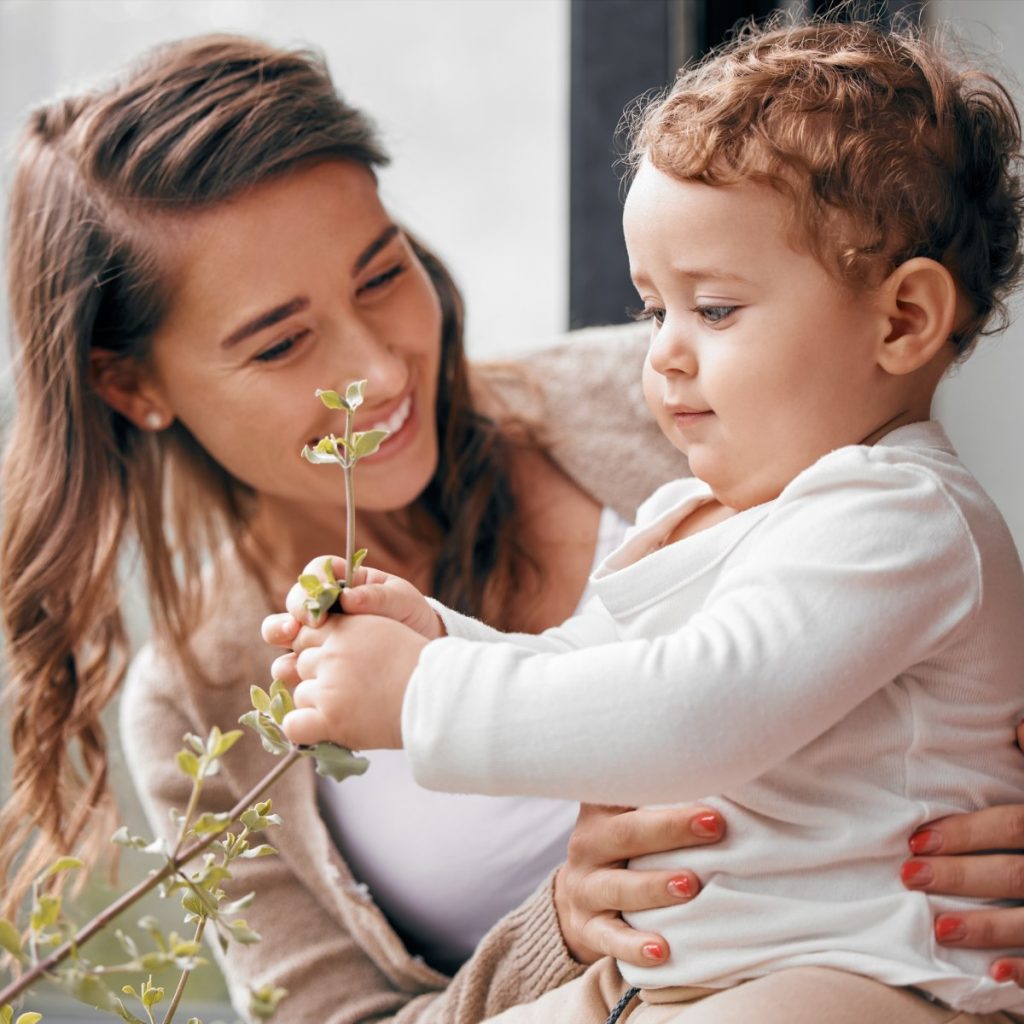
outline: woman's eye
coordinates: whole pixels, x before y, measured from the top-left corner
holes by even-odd
[[[708,324],[717,324],[725,319],[735,311],[737,307],[724,305],[710,305],[706,306],[697,306],[693,311]]]
[[[309,332],[304,330],[282,340],[254,356],[254,361],[267,363],[277,361],[289,353]]]
[[[405,264],[398,264],[369,279],[360,286],[357,290],[357,294],[359,294],[377,289],[382,287],[399,276],[407,269]]]

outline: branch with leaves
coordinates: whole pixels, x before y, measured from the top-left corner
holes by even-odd
[[[265,750],[281,759],[230,811],[197,813],[205,781],[217,773],[221,759],[243,734],[240,729],[225,733],[215,726],[205,740],[190,733],[176,756],[177,768],[192,781],[185,811],[171,814],[178,831],[172,848],[163,837],[148,841],[120,827],[111,841],[160,860],[161,865],[79,929],[68,919],[56,882],[84,865],[75,857],[61,857],[34,882],[29,923],[23,935],[13,923],[0,917],[0,946],[23,972],[0,991],[0,1024],[37,1024],[43,1016],[31,1010],[15,1017],[12,1003],[41,978],[49,979],[81,1001],[131,1024],[156,1024],[167,990],[153,983],[153,975],[170,967],[181,972],[160,1023],[172,1024],[191,972],[206,962],[200,957],[201,941],[208,927],[223,950],[230,942],[251,943],[261,939],[239,915],[253,902],[254,892],[228,903],[223,884],[232,879],[232,862],[276,854],[274,847],[251,838],[281,823],[265,793],[298,759],[312,756],[317,773],[339,781],[367,771],[367,760],[329,742],[301,748],[290,743],[280,726],[294,706],[288,689],[277,680],[266,691],[255,685],[250,690],[252,708],[239,722],[257,733]],[[335,604],[343,586],[353,586],[353,575],[367,551],[354,551],[355,517],[353,469],[359,460],[376,452],[387,434],[387,430],[353,431],[354,412],[363,403],[366,380],[350,383],[343,397],[330,390],[315,393],[327,408],[345,411],[343,436],[327,435],[312,450],[306,445],[301,454],[313,463],[336,463],[345,471],[347,579],[337,582],[328,559],[324,569],[325,582],[312,575],[299,577],[309,596],[306,607],[321,616]],[[114,932],[127,959],[114,965],[94,964],[83,955],[81,947],[152,890],[166,898],[177,894],[193,935],[163,934],[155,917],[141,918],[138,926],[149,935],[152,948],[143,952],[137,941],[120,929]],[[266,984],[250,992],[250,1015],[268,1021],[287,992]],[[105,983],[109,975],[139,972],[145,976],[139,985],[123,984],[117,994]],[[129,1009],[121,995],[138,1004],[144,1019]],[[201,866],[187,871],[186,866],[201,858]],[[187,1024],[202,1024],[193,1016]]]

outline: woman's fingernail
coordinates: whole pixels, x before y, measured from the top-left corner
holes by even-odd
[[[665,957],[665,952],[662,946],[658,943],[647,943],[642,948],[643,955],[647,959],[655,961],[662,961]]]
[[[900,869],[900,875],[904,884],[909,887],[923,887],[931,883],[934,877],[933,869],[927,862],[911,860],[905,862]]]
[[[691,880],[685,876],[681,876],[668,880],[667,887],[670,894],[679,898],[690,899],[693,894]]]
[[[691,821],[691,830],[698,836],[704,838],[712,838],[717,837],[720,833],[720,822],[718,816],[712,813],[705,813],[695,816]]]
[[[1011,981],[1019,983],[1019,976],[1015,966],[1008,963],[997,963],[992,971],[992,977],[998,982],[1006,982]]]
[[[909,838],[909,845],[911,852],[918,855],[935,853],[939,851],[942,845],[942,838],[940,833],[934,830],[928,829],[917,832]]]
[[[939,942],[948,942],[961,940],[966,937],[966,928],[962,919],[956,917],[944,916],[937,919],[934,928],[936,937]]]

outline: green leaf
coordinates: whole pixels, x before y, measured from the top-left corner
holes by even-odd
[[[273,847],[268,844],[263,844],[246,850],[240,856],[246,859],[253,859],[266,856],[276,855],[278,851]]]
[[[364,774],[370,764],[366,758],[356,755],[350,749],[328,742],[312,745],[311,752],[315,762],[315,769],[318,774],[331,778],[339,782],[350,776]]]
[[[273,680],[270,687],[270,694],[272,701],[279,698],[287,713],[295,709],[295,707],[291,692],[285,684],[279,680]]]
[[[196,835],[204,835],[213,834],[222,831],[232,820],[231,815],[226,812],[219,813],[203,812],[194,822],[191,826]]]
[[[315,465],[332,463],[337,461],[336,457],[331,453],[329,454],[320,452],[306,445],[301,449],[300,456],[307,461]]]
[[[364,548],[361,548],[354,553],[352,560],[352,571],[355,572],[360,566],[368,553],[368,549]]]
[[[298,578],[298,582],[309,595],[314,598],[319,597],[325,588],[324,583],[320,578],[314,574],[309,574],[303,573]]]
[[[364,432],[360,432],[353,435],[353,452],[356,458],[360,459],[373,454],[378,450],[382,442],[390,433],[386,430],[371,430]]]
[[[111,837],[111,842],[122,846],[139,849],[143,848],[147,845],[147,841],[141,837],[133,836],[129,833],[127,826],[121,825]]]
[[[345,399],[341,398],[336,391],[331,390],[317,389],[315,394],[321,401],[325,407],[335,410],[340,410],[348,407]]]
[[[13,1007],[9,1004],[4,1004],[0,1009],[0,1024],[12,1024],[13,1018]]]
[[[59,897],[47,895],[41,895],[33,908],[30,919],[30,926],[33,932],[41,931],[54,923],[60,914],[61,902]]]
[[[338,582],[334,574],[333,567],[333,558],[327,557],[324,561],[322,568],[327,583],[332,586],[337,586]]]
[[[193,779],[199,779],[200,765],[199,760],[195,754],[187,750],[180,750],[176,756],[176,761],[180,771]]]
[[[256,989],[250,989],[249,1014],[260,1020],[269,1020],[275,1013],[281,1000],[287,996],[287,989],[276,987],[270,984],[266,984]]]
[[[46,871],[42,877],[50,877],[60,873],[79,868],[85,865],[81,859],[74,857],[66,856],[60,858],[51,865]]]
[[[20,1014],[17,1019],[16,1024],[36,1024],[43,1019],[42,1014],[32,1011]]]
[[[147,1008],[151,1008],[163,1000],[164,996],[164,987],[148,987],[142,996],[142,1002]]]
[[[365,391],[367,380],[363,379],[351,382],[346,388],[345,403],[350,410],[353,411],[363,404]]]
[[[21,959],[23,951],[19,933],[13,923],[6,919],[0,917],[0,948],[2,948],[15,957]],[[0,1024],[3,1024],[1,1017]]]
[[[231,936],[234,940],[242,944],[255,944],[261,940],[261,936],[248,926],[247,922],[243,918],[226,923]]]
[[[260,686],[252,685],[250,688],[250,697],[253,707],[257,710],[265,713],[269,711],[270,697]]]
[[[221,734],[211,753],[215,757],[221,757],[231,749],[243,734],[241,730],[232,730],[227,733]]]

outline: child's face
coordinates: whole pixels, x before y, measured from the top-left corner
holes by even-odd
[[[836,280],[815,257],[792,248],[792,206],[769,186],[749,184],[718,187],[676,180],[644,162],[625,202],[624,227],[633,280],[651,320],[651,342],[644,370],[644,394],[661,427],[673,444],[688,455],[692,471],[711,486],[718,500],[733,508],[746,508],[774,498],[798,473],[835,448],[868,440],[892,417],[891,398],[875,355],[890,328],[872,291],[855,294]]]

